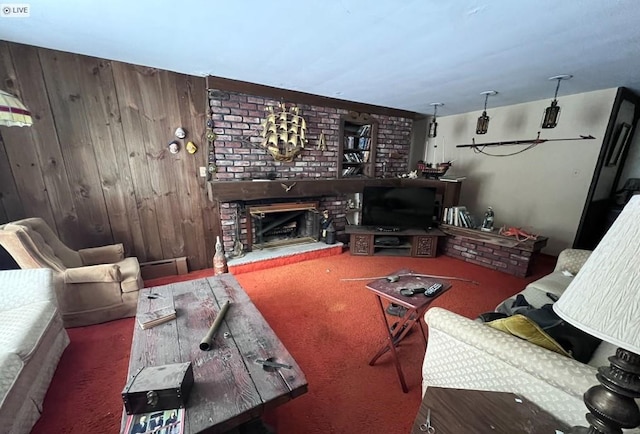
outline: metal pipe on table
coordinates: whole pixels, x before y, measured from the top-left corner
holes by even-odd
[[[205,336],[200,343],[199,348],[204,351],[207,351],[211,349],[213,340],[222,322],[229,307],[230,303],[229,301],[226,301],[214,321],[209,330]]]

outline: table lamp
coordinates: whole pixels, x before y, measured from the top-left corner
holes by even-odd
[[[628,429],[640,426],[640,411],[635,399],[640,396],[640,195],[635,194],[630,200],[553,308],[560,317],[583,331],[619,347],[609,359],[610,366],[599,368],[596,377],[601,384],[592,387],[582,396],[589,412],[585,415],[590,428],[574,427],[572,433],[609,434],[622,433],[622,428]]]

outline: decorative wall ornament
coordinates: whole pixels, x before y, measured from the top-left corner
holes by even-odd
[[[184,139],[186,137],[186,133],[185,131],[182,127],[178,127],[175,131],[175,136],[180,139]]]
[[[189,141],[186,145],[186,149],[189,154],[193,154],[197,152],[198,149],[196,145],[191,141]]]
[[[325,151],[329,148],[327,148],[326,140],[324,134],[325,133],[321,133],[319,139],[319,141],[317,147],[318,150]]]
[[[169,151],[173,154],[177,154],[178,153],[180,149],[180,145],[178,141],[174,141],[170,142],[168,147]]]
[[[261,135],[263,139],[260,146],[264,148],[272,155],[275,160],[290,162],[299,154],[307,143],[306,132],[307,127],[304,118],[299,115],[299,108],[295,106],[291,106],[288,110],[285,103],[282,102],[278,104],[278,111],[275,111],[273,106],[267,107],[268,114],[266,118],[262,123],[263,130]]]
[[[296,184],[296,182],[294,182],[290,185],[288,186],[282,182],[281,185],[285,191],[285,192],[289,192]]]

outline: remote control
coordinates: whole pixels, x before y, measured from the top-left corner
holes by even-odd
[[[443,286],[443,284],[439,283],[435,283],[429,287],[425,290],[424,295],[427,297],[433,297],[437,295],[442,290]]]

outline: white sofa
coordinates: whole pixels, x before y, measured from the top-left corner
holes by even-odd
[[[40,416],[45,395],[62,354],[69,342],[69,338],[65,329],[57,306],[56,295],[52,279],[52,271],[48,269],[0,271],[0,296],[2,300],[0,307],[0,422],[1,432],[11,434],[28,434]]]
[[[429,386],[511,392],[523,396],[570,425],[587,426],[585,415],[588,411],[583,401],[583,393],[593,385],[598,384],[596,377],[597,367],[607,365],[607,357],[615,353],[615,346],[604,342],[599,345],[588,364],[584,364],[473,320],[467,318],[441,308],[431,308],[425,314],[425,320],[428,325],[429,337],[422,369],[423,394]],[[549,292],[560,296],[572,280],[564,271],[576,274],[589,255],[590,251],[567,249],[560,254],[554,272],[530,284],[521,292],[529,303],[536,307],[552,302],[545,293]]]

